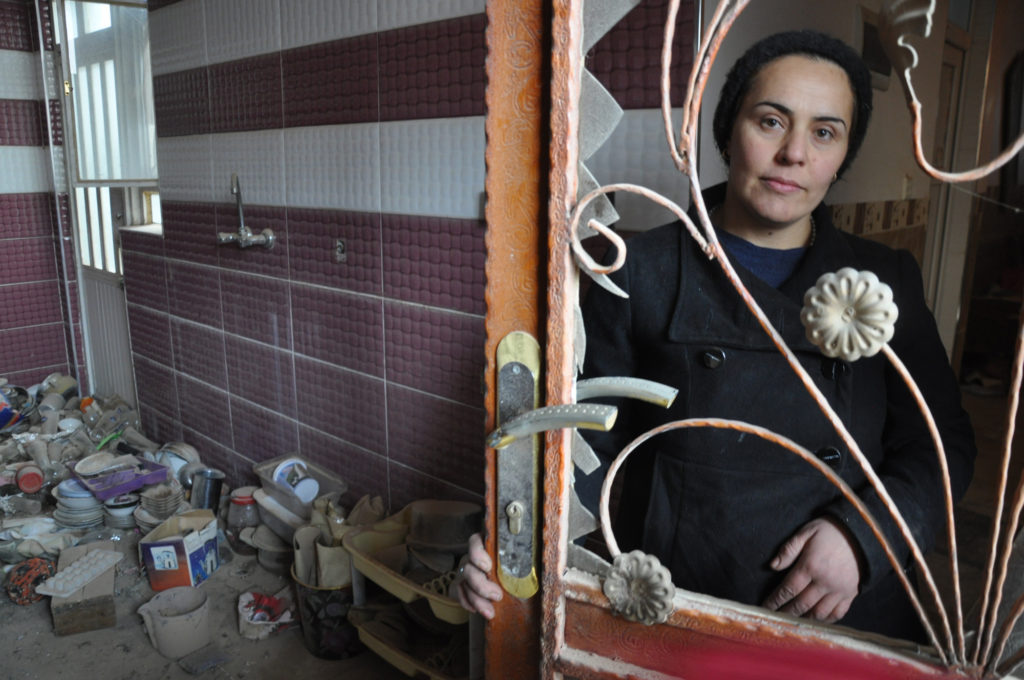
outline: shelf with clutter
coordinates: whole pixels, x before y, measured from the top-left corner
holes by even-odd
[[[482,621],[478,615],[470,615],[448,592],[461,559],[466,554],[469,536],[480,529],[483,513],[482,506],[468,502],[424,499],[412,502],[400,511],[378,522],[347,533],[342,541],[351,558],[354,612],[350,617],[363,644],[407,675],[428,677],[434,680],[476,679],[482,676]],[[387,604],[371,603],[367,595],[367,580],[394,597]]]

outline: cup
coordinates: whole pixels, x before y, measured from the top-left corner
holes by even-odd
[[[190,503],[194,509],[211,509],[217,512],[219,508],[221,490],[225,477],[225,473],[219,470],[210,468],[203,468],[195,472],[192,478],[192,488]]]
[[[58,413],[62,410],[67,402],[62,393],[52,392],[45,395],[39,404],[38,408],[40,412],[44,412],[48,411]]]
[[[303,503],[311,503],[316,497],[319,491],[319,482],[311,476],[305,463],[299,460],[290,460],[279,466],[275,472],[274,479],[291,490]]]

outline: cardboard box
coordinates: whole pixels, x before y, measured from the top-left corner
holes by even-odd
[[[140,563],[145,566],[151,586],[155,592],[177,586],[195,586],[207,579],[220,566],[217,542],[217,520],[212,510],[203,509],[172,516],[141,539],[139,545]]]

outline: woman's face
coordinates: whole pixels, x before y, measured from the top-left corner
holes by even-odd
[[[731,232],[755,242],[776,247],[796,247],[804,245],[809,224],[808,215],[823,199],[846,155],[852,123],[854,96],[846,72],[832,62],[800,55],[789,55],[767,63],[754,78],[737,114],[729,144],[730,165],[726,204]],[[787,226],[803,225],[787,231],[800,240],[792,244],[783,242]]]

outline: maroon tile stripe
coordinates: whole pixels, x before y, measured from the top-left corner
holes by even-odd
[[[50,324],[16,329],[0,331],[0,347],[4,347],[4,364],[15,370],[25,370],[39,366],[67,365],[68,354],[64,335],[60,324]]]
[[[58,285],[51,281],[0,286],[0,330],[64,322]]]
[[[7,240],[3,241],[4,247],[0,248],[0,284],[36,282],[55,279],[59,276],[56,263],[55,243],[52,237],[23,238],[15,241]]]
[[[376,33],[290,49],[282,53],[284,104],[284,124],[289,127],[370,122],[377,120],[379,103],[378,86],[378,47]]]
[[[281,64],[280,53],[272,53],[209,66],[210,98],[210,124],[212,132],[224,132],[281,128],[283,124]]]
[[[158,137],[303,126],[484,115],[486,41],[486,15],[480,14],[311,45],[153,77]]]
[[[485,313],[484,289],[485,285],[485,224],[478,220],[426,216],[383,214],[382,220],[384,291],[387,296],[413,302],[478,314]]]
[[[206,68],[202,67],[166,74],[153,76],[153,83],[157,137],[163,137],[207,133],[210,129],[210,107],[209,76]]]
[[[593,47],[585,62],[587,68],[608,90],[623,109],[660,108],[660,65],[664,26],[667,15],[668,0],[646,0],[631,11]],[[675,106],[681,106],[692,62],[694,29],[693,3],[681,3],[674,36],[671,90],[671,100]]]
[[[41,146],[47,143],[44,102],[35,100],[0,99],[0,146]]]
[[[36,4],[40,9],[40,13],[42,21],[43,45],[44,49],[51,51],[55,48],[55,23],[50,2],[41,2]]]
[[[56,99],[49,99],[48,104],[50,119],[51,144],[58,146],[63,145],[64,141],[64,136],[63,113],[60,101]],[[45,118],[43,124],[45,129]]]
[[[34,12],[33,5],[25,2],[0,1],[0,49],[24,51],[35,51],[37,47],[36,33],[34,29]]]
[[[3,227],[0,238],[15,238],[33,236],[51,236],[54,230],[52,217],[53,203],[53,195],[46,193],[0,193],[0,223]]]
[[[381,120],[401,120],[484,115],[485,108],[486,15],[473,15],[392,30],[380,34],[380,71]]]

